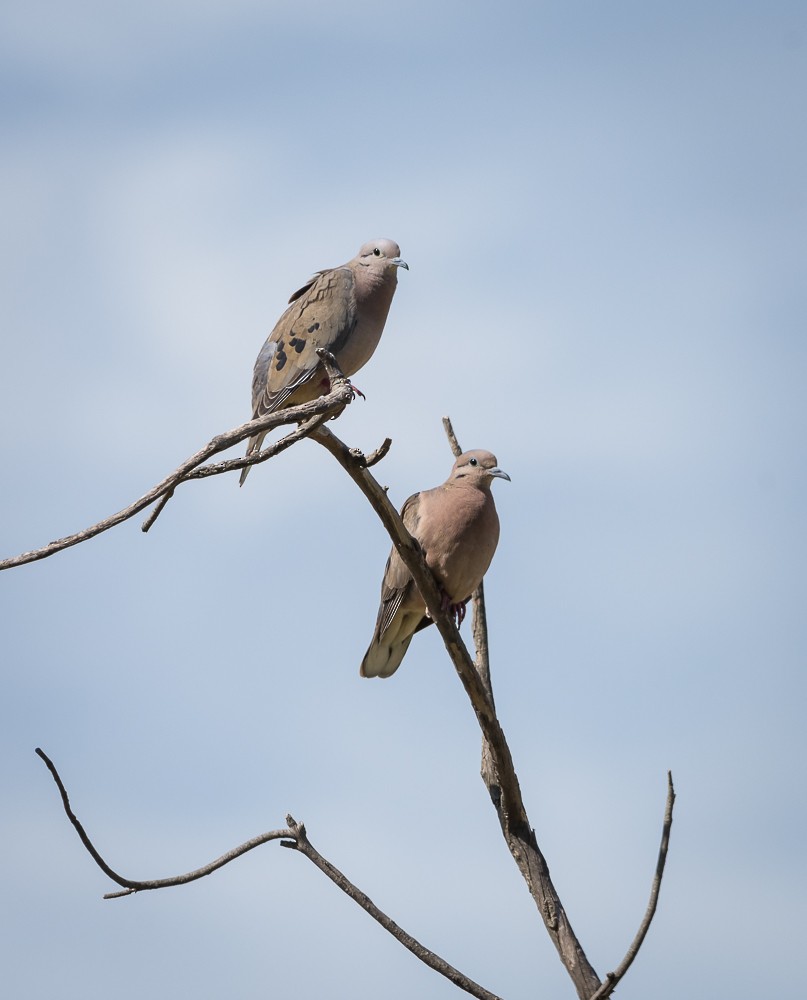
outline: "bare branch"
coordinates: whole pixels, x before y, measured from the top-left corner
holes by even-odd
[[[96,850],[78,819],[72,811],[67,793],[55,766],[41,748],[36,747],[35,752],[45,763],[54,779],[60,792],[64,809],[70,821],[76,830],[83,844],[98,865],[106,875],[118,884],[127,887],[132,887],[132,883],[111,869]]]
[[[175,489],[171,487],[160,499],[155,505],[149,515],[144,521],[141,526],[141,531],[147,533],[153,525],[167,504],[174,495]]]
[[[209,864],[191,872],[165,879],[141,881],[131,880],[115,872],[106,862],[91,842],[82,825],[72,810],[65,787],[54,764],[40,748],[36,748],[35,752],[44,761],[60,791],[64,810],[86,849],[101,870],[111,879],[124,888],[124,892],[105,894],[104,899],[116,898],[140,891],[151,890],[180,885],[202,878],[256,847],[275,839],[292,837],[293,833],[287,829],[273,831],[258,836],[223,855]]]
[[[488,636],[484,592],[484,582],[482,582],[473,596],[472,636],[476,652],[475,665],[492,701],[493,697],[490,669]]]
[[[326,412],[314,416],[303,422],[293,431],[260,451],[248,457],[245,456],[199,467],[194,469],[184,476],[181,482],[203,479],[241,469],[248,465],[260,464],[286,450],[302,438],[307,437],[318,427],[333,416]],[[152,512],[140,527],[143,532],[148,531],[173,495],[175,486],[160,499]]]
[[[389,451],[393,441],[389,438],[385,438],[381,445],[368,456],[365,459],[365,467],[369,468],[376,464],[384,458]]]
[[[285,818],[295,835],[293,842],[283,841],[282,846],[297,850],[305,856],[335,883],[344,892],[367,912],[386,930],[426,965],[438,972],[467,993],[482,1000],[500,1000],[495,995],[471,980],[404,931],[382,911],[360,890],[355,886],[337,869],[317,852],[308,839],[304,825],[297,823],[290,815]]]
[[[162,501],[142,528],[148,530],[181,481],[218,474],[266,460],[304,436],[312,436],[336,458],[369,500],[413,577],[475,711],[483,736],[482,775],[498,815],[504,838],[528,886],[556,949],[582,1000],[603,1000],[612,993],[639,951],[655,913],[669,841],[674,795],[671,775],[660,851],[648,909],[631,947],[619,967],[601,982],[574,934],[550,876],[527,815],[509,748],[495,711],[491,683],[483,586],[474,595],[473,635],[477,661],[472,662],[453,619],[443,610],[440,591],[420,548],[407,531],[384,490],[367,470],[390,450],[389,438],[368,457],[344,444],[324,426],[324,421],[341,411],[352,396],[352,390],[329,356],[322,356],[333,390],[314,402],[253,421],[217,438],[131,507],[87,531],[0,564],[0,569],[42,558],[119,523],[160,497]],[[303,826],[288,816],[289,829],[268,832],[241,845],[203,868],[167,879],[135,882],[115,873],[99,855],[72,811],[62,782],[49,759],[38,749],[59,787],[66,812],[91,856],[107,875],[124,888],[124,892],[108,894],[107,899],[139,891],[183,884],[207,875],[255,847],[275,839],[305,855],[417,957],[474,996],[495,1000],[494,995],[472,982],[405,933],[310,845]],[[261,430],[302,419],[305,423],[258,455],[202,466],[206,458]],[[449,418],[443,422],[454,455],[461,450]]]
[[[157,880],[135,881],[118,874],[107,864],[93,845],[80,822],[72,810],[65,787],[54,764],[41,749],[34,751],[45,762],[59,789],[66,814],[91,857],[106,875],[123,887],[123,891],[105,894],[104,899],[120,898],[141,891],[153,890],[181,885],[205,877],[251,850],[274,840],[280,840],[282,846],[296,850],[308,859],[424,964],[447,978],[461,989],[480,1000],[501,1000],[496,995],[474,982],[411,936],[382,911],[340,871],[319,853],[309,842],[304,824],[298,823],[290,815],[286,817],[289,827],[264,833],[247,841],[206,865],[188,873]]]
[[[310,435],[326,448],[345,469],[370,502],[390,536],[397,550],[413,577],[475,711],[484,738],[490,749],[492,769],[496,780],[496,796],[491,792],[505,839],[536,903],[547,930],[580,997],[586,1000],[600,985],[600,980],[575,935],[550,876],[547,864],[539,849],[527,815],[509,747],[496,714],[491,695],[472,661],[453,620],[443,609],[437,583],[426,563],[419,545],[414,541],[382,488],[365,467],[363,456],[351,450],[326,427],[321,427]]]
[[[615,971],[608,973],[599,989],[591,996],[590,1000],[603,1000],[611,994],[630,967],[636,957],[648,931],[656,911],[660,889],[668,851],[675,796],[672,775],[668,770],[668,786],[664,818],[660,846],[648,904],[644,917],[635,937],[625,957]]]
[[[443,426],[448,439],[449,445],[455,458],[456,459],[463,453],[455,434],[451,420],[448,416],[444,416],[442,419]]]
[[[181,482],[238,469],[265,461],[304,436],[308,435],[325,420],[339,415],[352,398],[353,391],[349,383],[331,362],[322,357],[331,381],[331,392],[308,403],[270,413],[216,436],[203,448],[184,462],[172,473],[137,500],[117,513],[84,530],[51,542],[44,546],[0,561],[0,570],[9,569],[45,558],[102,533],[136,515],[156,501],[171,494]],[[209,458],[258,433],[297,422],[306,424],[279,442],[255,455],[203,468],[198,468]],[[143,525],[147,531],[158,515],[158,510]]]
[[[609,997],[629,968],[639,951],[655,913],[669,842],[673,805],[675,799],[671,773],[668,772],[668,794],[660,849],[649,904],[642,923],[623,961],[614,972],[608,973],[589,1000],[604,1000]],[[475,666],[493,703],[489,658],[488,640],[483,583],[473,596],[473,619],[472,630],[476,655]],[[512,841],[507,822],[507,803],[503,800],[499,784],[496,759],[483,730],[482,760],[481,773],[498,814],[504,835],[520,867],[525,871],[515,851],[526,846]],[[450,418],[446,416],[442,421],[453,455],[457,458],[462,452]],[[546,865],[536,846],[534,861],[539,868]],[[531,880],[526,878],[543,914],[545,905],[533,890]],[[545,884],[554,893],[547,870]],[[532,844],[528,844],[527,851],[532,851]],[[575,981],[580,993],[580,984]],[[561,959],[566,963],[562,952]]]

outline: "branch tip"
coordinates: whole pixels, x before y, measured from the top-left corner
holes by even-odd
[[[365,468],[369,468],[381,461],[388,453],[392,445],[392,441],[388,436],[378,448],[373,451],[365,460]]]
[[[160,515],[167,504],[173,496],[175,491],[175,486],[164,494],[157,503],[150,514],[143,522],[141,526],[141,531],[146,534]]]
[[[443,426],[448,439],[449,445],[455,458],[459,457],[463,453],[456,437],[450,417],[444,416],[442,419]]]

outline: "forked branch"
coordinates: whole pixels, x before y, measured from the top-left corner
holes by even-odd
[[[384,490],[367,470],[361,453],[350,449],[325,427],[320,427],[311,435],[339,461],[373,506],[412,576],[425,602],[428,611],[443,639],[447,651],[471,702],[491,756],[491,793],[507,845],[526,882],[556,949],[582,1000],[587,1000],[602,984],[574,933],[565,910],[550,878],[548,866],[539,848],[527,815],[509,747],[495,710],[490,689],[476,668],[453,620],[443,608],[437,584],[425,561],[421,548],[411,537]]]
[[[263,462],[282,452],[302,438],[308,436],[322,423],[339,415],[353,397],[353,390],[328,352],[320,351],[320,356],[331,383],[329,393],[311,402],[270,413],[218,435],[140,498],[117,513],[81,531],[51,542],[46,545],[0,561],[0,570],[9,569],[46,558],[58,552],[88,540],[131,518],[157,501],[158,506],[141,527],[147,532],[181,483],[225,473]],[[258,433],[293,423],[301,424],[293,432],[256,454],[205,466],[207,460]]]
[[[603,1000],[611,995],[637,955],[647,933],[655,913],[668,850],[674,801],[675,797],[671,773],[668,771],[668,791],[660,846],[648,906],[641,925],[625,957],[615,971],[607,974],[589,1000]],[[493,697],[490,670],[486,615],[483,583],[473,595],[473,609],[472,632],[476,654],[475,665],[492,701]],[[506,811],[497,774],[496,760],[483,730],[481,775],[497,812],[505,839],[512,850],[520,845],[512,843]],[[449,417],[443,417],[443,426],[455,459],[462,451]],[[540,864],[543,860],[541,855],[536,861]]]
[[[482,774],[498,816],[504,838],[536,904],[550,936],[581,1000],[603,1000],[611,994],[638,952],[654,915],[668,847],[674,794],[670,775],[663,835],[650,901],[644,920],[624,960],[601,982],[574,934],[527,816],[510,750],[495,711],[490,679],[483,588],[474,595],[473,632],[477,655],[473,662],[454,622],[443,608],[438,587],[418,543],[411,537],[384,490],[367,469],[387,453],[389,440],[368,457],[342,443],[323,423],[343,410],[353,393],[330,356],[322,356],[332,384],[331,393],[311,403],[260,418],[216,438],[143,497],[118,514],[88,530],[1,563],[0,569],[40,559],[110,528],[157,501],[161,502],[143,528],[147,529],[182,481],[219,474],[264,461],[306,435],[314,438],[339,461],[372,505],[413,577],[473,707],[483,735]],[[275,839],[305,855],[422,961],[475,997],[496,1000],[494,995],[466,977],[404,932],[309,844],[304,827],[287,816],[289,827],[256,837],[200,869],[173,878],[141,882],[130,881],[112,870],[97,852],[70,808],[67,794],[50,760],[38,749],[59,787],[65,810],[89,853],[106,874],[124,890],[109,897],[181,884],[204,877],[253,848]],[[204,466],[209,457],[258,432],[295,421],[303,421],[296,430],[257,455]],[[453,452],[459,454],[459,445],[447,417],[444,422]]]

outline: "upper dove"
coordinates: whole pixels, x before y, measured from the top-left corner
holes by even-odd
[[[421,546],[426,562],[441,588],[443,608],[456,616],[459,625],[464,616],[466,603],[481,582],[492,560],[499,539],[499,521],[490,487],[494,478],[511,479],[499,466],[496,457],[488,451],[474,450],[462,454],[457,459],[446,482],[436,488],[415,494],[407,499],[400,511],[404,525]],[[387,562],[381,589],[381,600],[373,638],[361,664],[360,675],[366,677],[390,677],[399,666],[414,634],[431,623],[424,601],[409,571],[394,547]]]
[[[387,238],[364,243],[353,259],[338,267],[317,272],[311,280],[290,297],[289,306],[280,318],[258,354],[254,367],[252,387],[253,419],[276,410],[310,401],[328,392],[331,385],[316,352],[320,347],[333,353],[342,372],[349,378],[363,367],[375,351],[381,336],[396,287],[398,268],[409,269],[396,243]],[[247,457],[259,450],[267,431],[249,439]],[[251,466],[246,466],[241,472],[240,485],[244,483]]]

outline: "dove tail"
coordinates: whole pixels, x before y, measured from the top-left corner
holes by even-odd
[[[398,668],[408,648],[412,638],[411,634],[402,641],[394,643],[373,641],[367,651],[360,667],[360,677],[377,677],[386,678],[391,676]]]
[[[265,432],[254,437],[250,438],[246,452],[247,457],[260,450],[263,441],[266,436]],[[239,486],[243,486],[252,466],[245,466],[242,471],[239,480]]]

